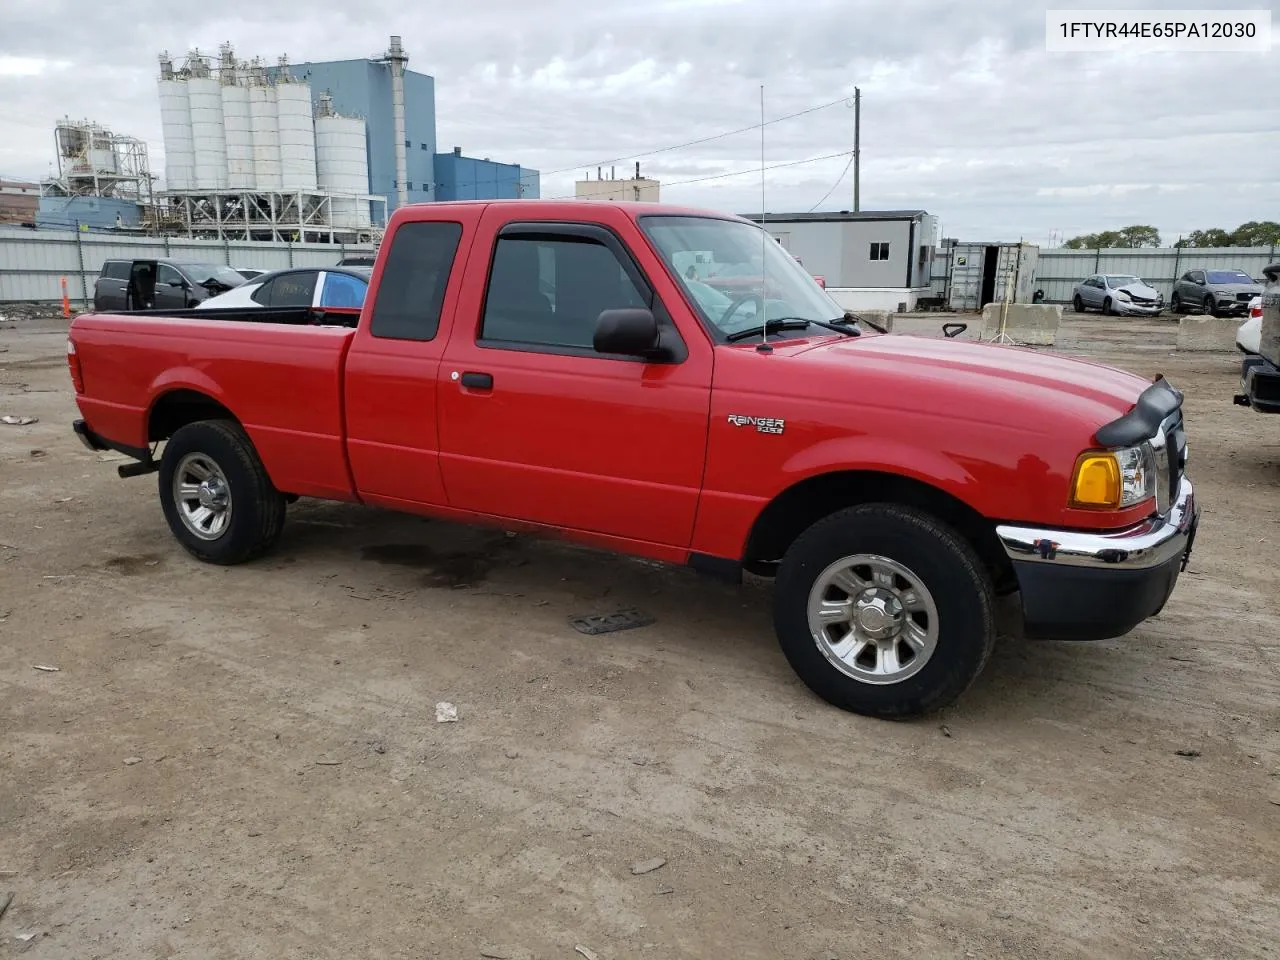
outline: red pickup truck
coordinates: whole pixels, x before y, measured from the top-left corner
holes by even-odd
[[[549,535],[739,580],[743,571],[775,577],[775,628],[784,653],[803,681],[834,705],[874,716],[902,718],[948,704],[974,680],[994,648],[998,609],[1021,611],[1004,629],[1038,639],[1095,639],[1119,636],[1163,608],[1189,553],[1199,515],[1188,478],[1180,393],[1167,382],[1043,353],[936,338],[881,334],[841,311],[800,265],[749,220],[647,203],[511,201],[415,205],[395,211],[358,318],[264,310],[81,315],[70,326],[68,361],[82,418],[73,428],[90,448],[122,451],[137,461],[119,469],[126,476],[158,471],[160,503],[175,538],[200,560],[230,565],[258,557],[280,538],[287,504],[305,495]],[[758,288],[727,294],[696,279],[693,262],[759,278]]]

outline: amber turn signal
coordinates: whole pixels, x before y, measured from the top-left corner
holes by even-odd
[[[1092,452],[1083,454],[1077,460],[1072,483],[1071,506],[1089,509],[1115,509],[1120,506],[1122,494],[1121,473],[1117,457],[1111,452]]]

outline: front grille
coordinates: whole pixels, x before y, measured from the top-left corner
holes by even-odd
[[[1237,293],[1236,297],[1237,301],[1243,302],[1247,303],[1252,300],[1255,294],[1249,293]]]

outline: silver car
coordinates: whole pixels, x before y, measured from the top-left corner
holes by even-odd
[[[1219,316],[1246,315],[1252,298],[1262,294],[1263,287],[1245,272],[1237,269],[1194,269],[1186,272],[1175,282],[1171,300],[1171,309],[1175,312],[1198,309],[1209,315]]]
[[[1075,286],[1072,301],[1075,312],[1083,312],[1087,309],[1097,309],[1106,314],[1152,316],[1159,316],[1164,308],[1163,295],[1135,275],[1111,274],[1094,274]]]

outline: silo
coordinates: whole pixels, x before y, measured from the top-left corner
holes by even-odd
[[[194,185],[194,139],[188,98],[187,81],[163,77],[159,82],[159,93],[165,160],[165,176],[167,189],[174,191],[190,190]]]
[[[256,185],[254,161],[254,147],[250,112],[249,87],[237,84],[223,84],[221,91],[225,149],[227,161],[227,188],[232,189],[254,189]]]
[[[276,94],[275,88],[266,84],[264,79],[255,81],[248,89],[253,150],[254,188],[260,190],[279,190],[281,186],[281,163]]]
[[[370,226],[369,202],[356,198],[368,194],[369,188],[365,122],[361,119],[323,113],[315,118],[315,149],[317,178],[319,189],[338,195],[331,200],[332,222],[335,227],[366,228]]]
[[[317,185],[316,176],[315,133],[313,123],[310,85],[304,83],[282,82],[275,87],[277,103],[281,166],[282,189],[289,191],[295,190],[314,191]]]
[[[195,159],[195,190],[218,190],[227,188],[227,156],[223,117],[221,85],[217,79],[207,77],[193,77],[187,81]]]

